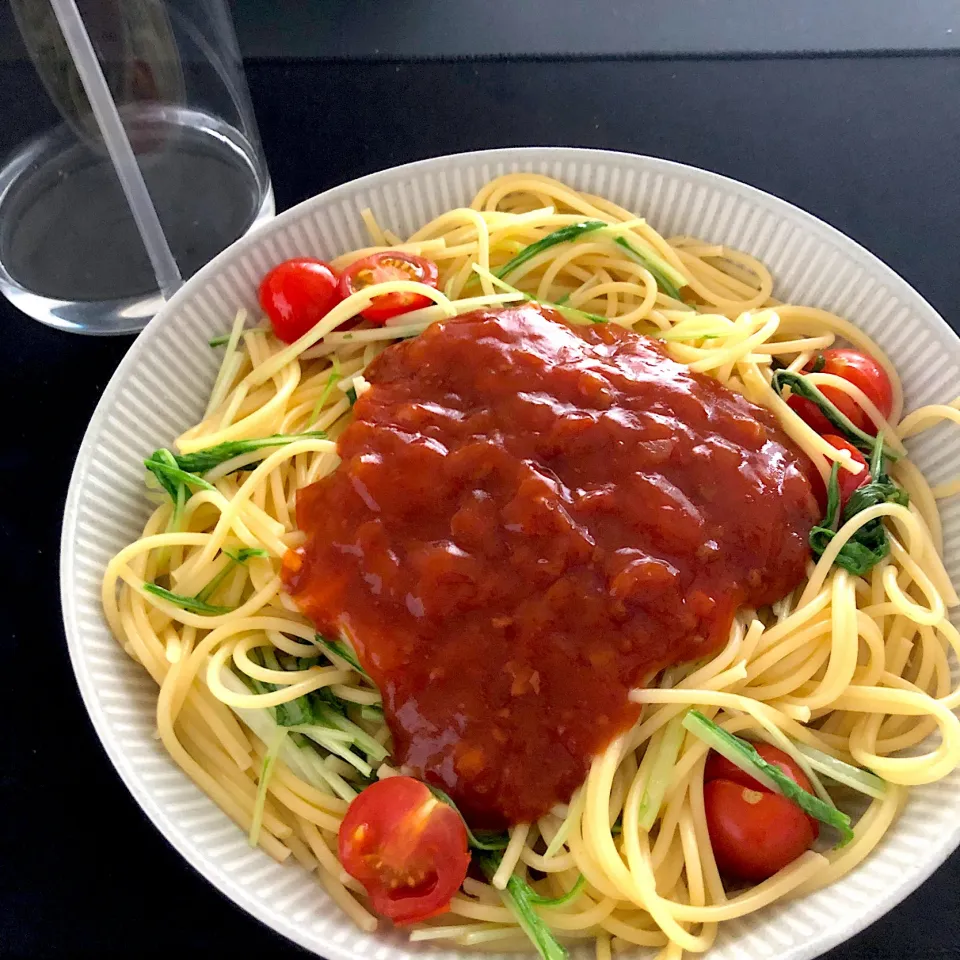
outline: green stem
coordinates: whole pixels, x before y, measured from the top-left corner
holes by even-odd
[[[502,279],[539,254],[552,247],[560,244],[572,242],[586,234],[608,226],[607,222],[594,220],[571,224],[550,233],[520,250],[513,258],[495,272],[496,277]]]
[[[553,907],[562,906],[573,901],[581,894],[586,884],[586,878],[582,873],[570,891],[560,896],[553,898],[547,898],[542,896],[531,890],[529,898],[530,903],[537,906],[546,907]]]
[[[837,830],[842,838],[837,846],[842,846],[854,838],[850,817],[801,787],[776,766],[764,760],[750,742],[734,736],[697,710],[689,709],[684,717],[682,726],[742,770],[757,779],[760,784],[781,794],[795,803],[807,814]]]
[[[771,386],[778,394],[782,394],[784,386],[789,386],[792,393],[815,404],[824,416],[840,433],[863,453],[873,456],[878,438],[870,435],[856,426],[804,375],[783,369],[775,372],[772,377]],[[901,455],[887,448],[879,437],[883,455],[894,461],[898,460]]]
[[[176,605],[185,610],[212,616],[220,615],[231,612],[236,608],[211,605],[197,598],[178,594],[152,583],[144,583],[145,591]]]
[[[624,236],[614,236],[614,242],[628,253],[631,258],[642,266],[653,276],[660,290],[668,296],[675,300],[681,301],[680,288],[686,284],[685,278],[652,252],[642,252],[635,248]]]
[[[224,442],[192,453],[174,456],[175,464],[179,469],[191,474],[203,475],[221,464],[236,457],[262,449],[279,447],[302,440],[312,438],[325,438],[326,434],[319,431],[314,431],[293,435],[278,434],[260,438]]]
[[[480,838],[473,832],[460,811],[450,796],[444,790],[424,781],[425,784],[435,797],[452,808],[460,818],[467,833],[468,843],[471,848],[478,851],[489,852],[503,851],[509,843],[509,836],[505,834],[492,834],[487,837]]]
[[[513,873],[507,881],[506,889],[499,891],[504,903],[514,915],[518,923],[535,947],[543,960],[567,960],[568,952],[557,940],[549,927],[533,908],[535,893],[521,877]],[[495,853],[478,853],[475,858],[488,880],[492,880],[497,871],[501,857]]]

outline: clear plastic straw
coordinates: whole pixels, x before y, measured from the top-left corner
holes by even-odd
[[[167,300],[183,284],[180,272],[170,248],[120,117],[118,110],[83,22],[75,0],[51,0],[51,4],[69,49],[146,250],[161,293]]]

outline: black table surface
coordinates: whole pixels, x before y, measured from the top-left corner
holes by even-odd
[[[695,164],[754,184],[814,212],[864,244],[901,273],[958,329],[957,293],[960,288],[960,57],[936,56],[794,59],[528,61],[396,63],[249,62],[248,76],[280,208],[343,181],[394,164],[449,152],[507,145],[582,145],[646,153]],[[34,323],[0,300],[3,360],[0,396],[10,418],[0,446],[0,579],[6,600],[0,698],[7,724],[0,749],[0,957],[291,957],[304,955],[226,901],[178,857],[134,804],[99,746],[74,685],[60,618],[57,563],[62,510],[73,459],[90,414],[131,339],[91,339],[63,334]],[[926,884],[889,915],[829,955],[835,960],[940,959],[960,955],[960,855],[954,855]],[[30,105],[17,98],[17,65],[0,65],[0,153],[27,134]]]
[[[715,56],[800,53],[932,52],[960,49],[960,5],[954,0],[738,0],[571,0],[536,2],[508,0],[269,0],[228,0],[244,57],[355,60],[525,56]],[[22,56],[11,7],[0,2],[0,62]],[[210,0],[174,0],[181,10],[200,9]],[[81,12],[95,7],[96,0],[78,0]]]
[[[580,0],[549,0],[549,4],[510,0],[364,0],[271,0],[231,0],[241,49],[246,56],[330,57],[339,59],[389,57],[632,55],[657,56],[950,50],[960,48],[960,7],[955,0],[740,0]]]

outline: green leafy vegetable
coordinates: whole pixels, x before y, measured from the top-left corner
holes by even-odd
[[[144,461],[144,466],[156,477],[158,481],[175,501],[177,495],[170,488],[175,485],[182,484],[188,487],[192,486],[211,491],[215,489],[212,485],[201,477],[183,470],[176,465],[176,459],[170,451],[164,449],[155,451],[151,457]]]
[[[771,385],[778,394],[782,394],[784,386],[789,386],[793,394],[808,400],[816,405],[826,418],[837,430],[843,436],[863,453],[868,454],[873,453],[877,438],[866,433],[853,424],[806,376],[785,369],[774,372]],[[901,455],[884,446],[883,455],[895,462]]]
[[[278,705],[274,708],[276,721],[282,727],[299,727],[314,724],[315,716],[307,697],[302,696],[292,700]],[[278,671],[282,669],[272,648],[259,648],[263,666],[269,669]],[[264,684],[268,691],[272,691],[283,688],[273,684]]]
[[[361,719],[367,722],[378,723],[384,722],[384,713],[382,707],[374,704],[363,704],[360,709],[360,715]]]
[[[221,464],[236,457],[265,448],[278,447],[309,438],[325,438],[326,434],[320,430],[293,435],[277,434],[261,438],[229,441],[187,454],[174,455],[175,465],[181,470],[191,474],[203,475]]]
[[[385,722],[385,716],[382,706],[375,704],[365,704],[360,706],[360,718],[364,721],[370,723],[381,724]]]
[[[817,557],[820,557],[839,528],[840,522],[839,506],[840,502],[839,477],[840,465],[834,461],[827,487],[827,503],[826,512],[822,523],[812,529],[809,535],[809,541],[812,550]]]
[[[225,550],[221,551],[237,564],[245,564],[249,559],[256,558],[265,558],[269,556],[268,552],[261,548],[249,548],[245,547],[235,551]]]
[[[186,502],[191,494],[188,485],[172,475],[173,471],[180,473],[172,453],[167,450],[161,450],[154,453],[155,462],[145,461],[145,465],[161,486],[171,498],[173,506],[166,528],[167,532],[177,532],[181,529],[182,518]],[[167,563],[170,553],[170,547],[164,547],[158,552],[157,563],[161,566]]]
[[[614,236],[614,242],[628,253],[631,258],[645,268],[654,278],[659,288],[668,296],[676,300],[681,300],[680,288],[686,284],[686,280],[681,274],[652,252],[642,252],[636,248],[623,236]]]
[[[331,371],[327,381],[321,394],[314,406],[308,424],[312,425],[315,421],[329,398],[334,388],[342,377],[340,364],[338,358],[334,355]]]
[[[322,687],[310,694],[311,698],[326,705],[340,715],[346,717],[347,703],[331,691],[329,687]],[[308,661],[306,666],[301,666],[301,669],[306,669],[310,666],[317,666],[315,661],[311,663]]]
[[[655,821],[663,801],[685,734],[680,717],[674,717],[666,726],[660,741],[657,754],[654,758],[639,806],[639,823],[642,828],[649,832]]]
[[[350,736],[352,744],[369,758],[375,761],[382,761],[389,755],[387,749],[360,727],[320,698],[315,698],[311,695],[311,705],[313,710],[314,722],[345,733]]]
[[[178,485],[172,513],[168,525],[168,532],[176,532],[180,530],[181,524],[186,502],[190,495],[188,488],[185,484]],[[166,550],[162,555],[166,558]]]
[[[269,783],[278,757],[287,735],[287,731],[282,729],[275,733],[264,756],[261,768],[250,830],[248,836],[248,841],[251,847],[257,846],[261,827]]]
[[[603,324],[608,322],[607,318],[597,314],[592,313],[575,308],[545,301],[540,301],[546,306],[550,307],[555,310],[567,321],[580,319],[589,321],[590,323]]]
[[[480,832],[480,834],[474,833],[450,796],[440,788],[424,781],[425,785],[437,799],[451,807],[459,816],[466,830],[469,846],[475,850],[485,852],[493,852],[505,850],[509,842],[509,836],[505,833]]]
[[[357,708],[360,718],[365,721],[379,723],[384,723],[384,715],[382,707],[376,704],[366,704],[360,705],[339,696],[329,687],[322,687],[310,694],[310,698],[315,698],[344,718],[349,718],[348,710],[352,707]],[[317,661],[301,659],[299,669],[306,669],[317,665]],[[383,749],[378,745],[376,750]]]
[[[364,777],[370,777],[373,772],[371,765],[364,760],[350,749],[349,737],[342,735],[341,732],[318,724],[304,724],[290,729],[309,738],[332,754],[335,754],[355,768]]]
[[[832,425],[862,452],[870,455],[870,482],[854,491],[841,510],[839,483],[839,464],[834,462],[827,488],[828,500],[826,514],[822,523],[811,530],[809,540],[814,556],[821,556],[842,524],[869,507],[883,503],[894,503],[906,506],[909,501],[908,495],[889,478],[883,467],[885,457],[895,461],[900,456],[885,444],[881,434],[873,437],[858,428],[805,376],[786,370],[777,370],[772,377],[772,387],[780,394],[786,384],[795,394],[814,403]],[[834,562],[856,576],[862,576],[890,554],[890,543],[882,518],[877,518],[861,526],[840,550]],[[823,369],[821,354],[814,364],[814,370]]]
[[[362,667],[353,651],[344,641],[326,639],[321,634],[317,633],[314,638],[316,643],[320,645],[327,653],[335,656],[345,663],[356,672],[369,681],[370,677]]]
[[[175,505],[176,503],[181,482],[171,475],[171,470],[179,474],[183,472],[179,470],[174,456],[169,450],[159,449],[154,452],[151,457],[144,461],[144,465],[154,476],[159,484],[170,496]]]
[[[170,497],[174,506],[168,527],[169,531],[179,531],[183,509],[194,488],[214,490],[213,486],[201,476],[221,463],[240,455],[266,447],[277,447],[308,437],[326,437],[323,432],[309,432],[296,435],[275,435],[264,438],[226,442],[191,454],[177,455],[164,448],[160,448],[144,461],[144,465]]]
[[[686,277],[653,252],[639,250],[624,237],[613,232],[611,224],[596,220],[588,220],[565,226],[545,236],[523,248],[504,265],[494,272],[494,276],[501,280],[524,264],[544,251],[556,245],[575,241],[586,234],[603,229],[631,258],[651,273],[660,289],[673,299],[681,300],[680,290],[686,283]],[[590,315],[594,322],[606,322],[606,319]],[[546,304],[556,308],[563,307],[563,298],[560,303]]]
[[[883,799],[887,791],[887,785],[885,781],[871,772],[844,762],[805,744],[798,743],[794,746],[807,760],[812,768],[836,781],[875,799]]]
[[[757,779],[760,783],[781,794],[798,805],[807,814],[837,830],[842,838],[837,846],[843,846],[854,837],[849,816],[802,788],[780,771],[778,767],[765,761],[750,742],[734,736],[709,719],[696,709],[689,709],[682,722],[685,728],[735,765]]]
[[[841,526],[857,514],[872,506],[883,503],[892,503],[907,506],[909,502],[908,494],[893,482],[883,470],[884,444],[879,436],[875,440],[869,468],[873,480],[854,491],[841,511],[840,507],[839,464],[834,462],[827,488],[827,509],[823,522],[811,530],[809,537],[811,549],[816,557],[821,557]],[[857,576],[862,576],[890,554],[890,543],[882,518],[876,518],[860,527],[838,552],[835,564]]]
[[[143,590],[189,611],[214,616],[231,612],[235,608],[211,605],[195,597],[177,594],[154,583],[145,583]]]
[[[502,279],[540,253],[556,245],[574,241],[586,234],[608,226],[604,221],[588,220],[563,227],[543,237],[522,249],[510,260],[495,272],[495,276]]]
[[[178,532],[181,528],[183,514],[186,503],[192,494],[191,486],[211,490],[215,489],[208,482],[199,477],[180,468],[173,453],[166,449],[159,449],[153,453],[151,457],[144,461],[144,465],[171,498],[173,507],[167,526],[167,532]],[[157,555],[157,563],[162,566],[168,561],[170,548],[164,546]]]
[[[585,875],[581,874],[570,891],[560,896],[553,898],[548,898],[541,896],[531,889],[529,899],[530,903],[538,906],[553,907],[561,906],[571,902],[579,896],[585,887],[586,881]]]
[[[268,553],[264,550],[259,548],[243,548],[234,553],[227,550],[222,551],[230,560],[219,573],[214,576],[208,584],[197,593],[195,599],[205,602],[214,594],[217,589],[236,566],[244,564],[253,557],[267,557]]]
[[[357,393],[355,387],[351,386],[346,389],[345,393],[349,401],[351,406],[355,405],[358,398]]]
[[[288,734],[281,748],[280,757],[298,777],[324,791],[329,789],[348,803],[357,796],[357,791],[338,774],[325,764],[325,756],[320,754],[311,741],[299,734],[277,725],[271,708],[243,708],[232,706],[232,710],[263,743],[269,745],[280,729],[286,729]],[[222,682],[235,693],[262,693],[264,688],[257,686],[249,676],[224,666],[221,672]]]
[[[231,340],[231,334],[228,333],[211,338],[208,342],[208,344],[211,348],[215,348],[226,345]]]
[[[355,747],[373,761],[382,761],[389,755],[386,748],[346,716],[345,703],[323,687],[272,708],[276,723],[308,738],[349,763],[365,777],[372,773],[371,765],[351,751]],[[283,656],[283,663],[272,648],[259,648],[261,665],[273,670],[306,670],[318,664],[308,659]],[[282,688],[275,684],[262,682],[250,677],[249,682],[258,693],[267,693]]]
[[[547,925],[533,908],[536,895],[529,885],[516,874],[512,874],[507,882],[506,889],[500,892],[504,903],[517,919],[518,923],[536,948],[543,960],[567,960],[568,952],[557,940]],[[501,860],[500,855],[495,853],[477,853],[475,858],[488,880],[493,879]]]

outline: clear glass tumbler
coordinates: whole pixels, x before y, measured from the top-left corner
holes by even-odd
[[[75,0],[180,275],[186,279],[221,250],[274,213],[274,199],[226,0]],[[90,334],[121,334],[141,329],[164,302],[155,275],[50,0],[10,0],[24,43],[48,103],[38,104],[37,114],[57,117],[57,121],[20,146],[0,169],[0,292],[30,317],[66,330]]]

